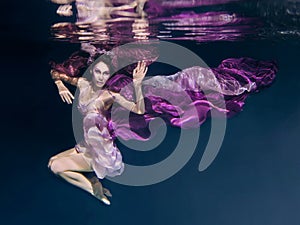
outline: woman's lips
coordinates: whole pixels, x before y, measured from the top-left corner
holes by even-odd
[[[101,81],[97,81],[96,83],[97,85],[102,86],[103,84],[103,82]]]

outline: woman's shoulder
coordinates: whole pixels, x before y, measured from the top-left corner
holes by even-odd
[[[77,85],[79,89],[90,87],[90,83],[86,78],[80,77],[79,76]]]

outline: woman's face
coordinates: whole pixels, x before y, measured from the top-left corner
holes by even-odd
[[[110,75],[109,67],[103,62],[99,62],[93,67],[92,71],[93,77],[92,75],[93,82],[97,87],[102,88],[105,84],[108,79],[109,79]]]

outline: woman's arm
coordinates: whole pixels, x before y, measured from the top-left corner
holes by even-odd
[[[116,93],[110,92],[110,93],[113,97],[115,102],[116,102],[122,106],[123,107],[135,113],[140,114],[144,114],[145,112],[144,103],[144,99],[142,99],[136,102],[137,103],[128,100],[118,93]],[[141,97],[143,97],[142,95]]]
[[[54,80],[59,92],[59,94],[63,102],[68,102],[66,103],[71,104],[74,97],[67,87],[64,85],[62,81],[64,81],[73,85],[78,85],[78,82],[79,78],[77,77],[70,77],[65,74],[60,73],[54,70],[51,70],[51,75],[53,80]]]
[[[142,61],[144,62],[139,61],[136,68],[134,69],[133,74],[133,82],[135,90],[136,100],[136,102],[132,102],[127,100],[123,96],[118,93],[112,93],[110,92],[117,103],[118,103],[125,108],[129,110],[138,114],[144,114],[145,112],[145,106],[144,99],[141,87],[142,85],[142,81],[147,71],[146,62]]]
[[[73,96],[68,89],[63,83],[63,81],[72,85],[77,86],[82,82],[78,82],[83,79],[81,78],[83,77],[79,77],[80,75],[83,71],[88,65],[88,60],[90,56],[91,55],[87,52],[83,51],[77,51],[72,54],[69,58],[62,63],[56,63],[52,61],[50,62],[51,68],[52,68],[50,74],[51,72],[52,79],[54,80],[57,87],[60,95],[63,101],[68,103],[71,104],[74,98]]]
[[[63,73],[59,73],[59,72],[55,70],[51,70],[51,73],[50,71],[53,80],[58,81],[58,80],[63,81],[72,85],[77,86],[79,77],[71,77]]]
[[[145,106],[144,99],[141,86],[142,86],[141,82],[135,82],[134,80],[134,85],[136,98],[136,102],[134,107],[133,107],[132,111],[137,113],[140,114],[144,114],[145,112]]]
[[[145,61],[139,61],[136,68],[134,69],[133,74],[133,83],[135,90],[136,100],[136,104],[134,110],[135,110],[139,113],[144,114],[145,110],[145,106],[144,99],[141,87],[142,85],[142,81],[145,76],[147,72],[148,68]]]

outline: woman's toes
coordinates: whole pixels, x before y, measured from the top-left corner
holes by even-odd
[[[108,205],[112,204],[110,202],[106,197],[102,197],[101,200],[101,201],[107,205]]]
[[[111,197],[112,197],[112,195],[110,191],[106,188],[103,188],[103,192],[106,196]]]

